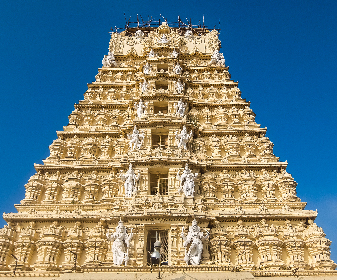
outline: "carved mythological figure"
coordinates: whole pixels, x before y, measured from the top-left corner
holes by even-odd
[[[139,150],[142,145],[144,141],[145,136],[144,133],[139,133],[139,132],[135,125],[132,134],[130,134],[128,135],[128,139],[130,139],[129,145],[132,152],[134,149],[138,149]],[[138,110],[137,113],[138,115]]]
[[[148,84],[146,80],[144,79],[145,80],[141,83],[140,84],[140,88],[142,93],[146,93],[148,90]]]
[[[186,111],[187,104],[182,101],[182,99],[180,99],[177,104],[174,105],[176,110],[175,114],[180,116],[182,119],[185,115],[185,111]]]
[[[178,75],[182,74],[182,69],[180,65],[179,64],[178,62],[174,67],[174,70],[173,68],[174,73]]]
[[[175,82],[175,89],[177,93],[177,94],[181,94],[182,93],[184,89],[185,83],[181,82],[179,78],[177,82]]]
[[[177,178],[180,182],[180,187],[179,192],[184,192],[184,195],[187,196],[194,196],[195,188],[195,182],[194,184],[195,179],[198,175],[198,173],[192,173],[190,169],[188,167],[188,163],[187,165],[186,163],[185,168],[181,176],[179,175],[180,171],[178,171],[177,176]]]
[[[200,264],[202,251],[203,249],[203,244],[202,240],[206,240],[209,236],[209,231],[205,236],[201,231],[200,233],[200,228],[197,224],[197,221],[194,219],[192,222],[192,226],[189,227],[189,231],[186,237],[183,232],[184,230],[184,226],[182,229],[181,236],[184,242],[182,246],[187,247],[189,243],[191,243],[190,247],[188,251],[189,252],[185,252],[185,257],[184,259],[187,264],[198,265]]]
[[[124,181],[125,195],[127,197],[132,197],[132,196],[135,192],[137,189],[136,184],[140,177],[140,173],[138,170],[138,175],[136,175],[132,167],[132,164],[130,163],[128,171],[124,174],[120,174],[120,178]]]
[[[144,104],[144,102],[140,99],[139,103],[137,103],[139,104],[135,103],[135,108],[137,113],[137,117],[140,118],[141,118],[145,115],[145,111],[147,107],[148,103],[148,102]]]
[[[108,240],[113,242],[112,247],[113,259],[114,265],[121,266],[123,263],[124,262],[126,266],[129,259],[129,254],[128,250],[130,245],[130,241],[133,237],[132,228],[130,234],[127,234],[126,229],[122,221],[119,221],[117,228],[115,233],[110,233],[112,234],[107,233],[106,235]]]
[[[213,64],[217,66],[225,66],[225,61],[224,57],[222,53],[218,53],[220,52],[217,50],[215,50],[212,55],[211,58],[210,65],[214,65]]]
[[[178,147],[187,150],[187,149],[186,145],[188,141],[189,141],[192,136],[192,129],[188,135],[187,131],[186,126],[184,126],[181,132],[178,135],[178,131],[175,132],[175,137],[178,144]]]

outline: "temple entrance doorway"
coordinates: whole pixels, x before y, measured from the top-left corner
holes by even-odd
[[[160,251],[161,257],[161,264],[164,265],[168,265],[168,254],[169,250],[168,249],[168,230],[149,230],[147,236],[147,256],[148,254],[147,260],[147,264],[150,265],[151,263],[150,259],[150,255],[154,250],[154,243],[155,243],[157,239],[161,242],[161,247]]]

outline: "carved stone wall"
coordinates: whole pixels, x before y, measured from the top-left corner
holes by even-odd
[[[3,214],[9,225],[0,230],[0,270],[41,271],[63,271],[75,269],[113,268],[112,242],[107,240],[106,233],[114,231],[121,218],[127,230],[134,229],[128,252],[130,267],[147,267],[148,249],[148,233],[152,230],[166,230],[168,238],[168,266],[185,267],[184,257],[186,252],[181,239],[182,228],[187,229],[193,219],[197,220],[202,232],[209,231],[209,238],[204,240],[200,266],[224,267],[233,270],[287,271],[294,270],[333,270],[337,266],[330,258],[330,243],[323,231],[314,222],[318,212],[304,209],[305,205],[296,195],[296,182],[286,170],[287,164],[273,154],[273,144],[266,136],[266,129],[257,124],[249,102],[242,98],[237,82],[231,80],[223,55],[219,53],[220,43],[217,30],[172,28],[164,22],[160,27],[127,30],[119,33],[112,31],[108,54],[103,58],[103,67],[98,69],[98,73],[69,117],[69,124],[57,133],[57,137],[50,146],[50,156],[35,166],[36,172],[26,184],[25,198],[16,206],[18,213]],[[167,191],[151,195],[151,175],[162,174],[156,182],[159,188],[166,184]],[[135,126],[142,137],[142,144],[131,146],[132,136]],[[188,181],[195,190],[188,194],[178,191]],[[186,163],[193,177],[185,180],[182,176]],[[133,191],[129,198],[125,196],[125,186],[131,186]],[[134,171],[132,179],[127,173],[130,163]]]

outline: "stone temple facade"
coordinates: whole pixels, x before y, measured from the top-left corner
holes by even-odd
[[[257,276],[280,275],[327,273],[337,266],[330,258],[330,243],[322,229],[314,223],[317,211],[304,210],[305,204],[296,195],[296,182],[286,170],[287,164],[273,154],[273,143],[265,136],[266,129],[257,124],[249,102],[242,98],[237,82],[232,81],[221,50],[217,31],[204,28],[172,27],[165,22],[155,27],[129,28],[122,32],[112,32],[109,49],[95,78],[69,117],[69,124],[57,133],[57,138],[50,146],[50,156],[40,164],[35,165],[36,173],[27,182],[25,197],[16,207],[18,213],[3,214],[8,225],[0,230],[0,275],[10,275],[13,271],[24,276],[43,275],[44,271],[58,275],[73,270],[80,272],[107,271],[150,271],[150,255],[157,239],[161,242],[161,261],[163,270],[208,271],[247,271]]]

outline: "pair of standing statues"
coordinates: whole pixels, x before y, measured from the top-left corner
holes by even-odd
[[[184,234],[184,226],[182,229],[181,236],[184,242],[182,246],[187,247],[190,242],[191,244],[188,251],[185,251],[185,256],[184,260],[187,264],[198,265],[200,264],[203,247],[203,241],[209,237],[209,231],[205,235],[201,232],[196,220],[194,219],[192,222],[192,226],[189,227],[189,231],[187,235]],[[115,233],[107,233],[106,235],[108,240],[113,242],[112,247],[113,259],[114,265],[119,266],[123,264],[123,262],[126,266],[129,259],[129,253],[130,241],[133,237],[132,228],[130,234],[127,234],[126,229],[122,221],[119,221],[117,228]]]

